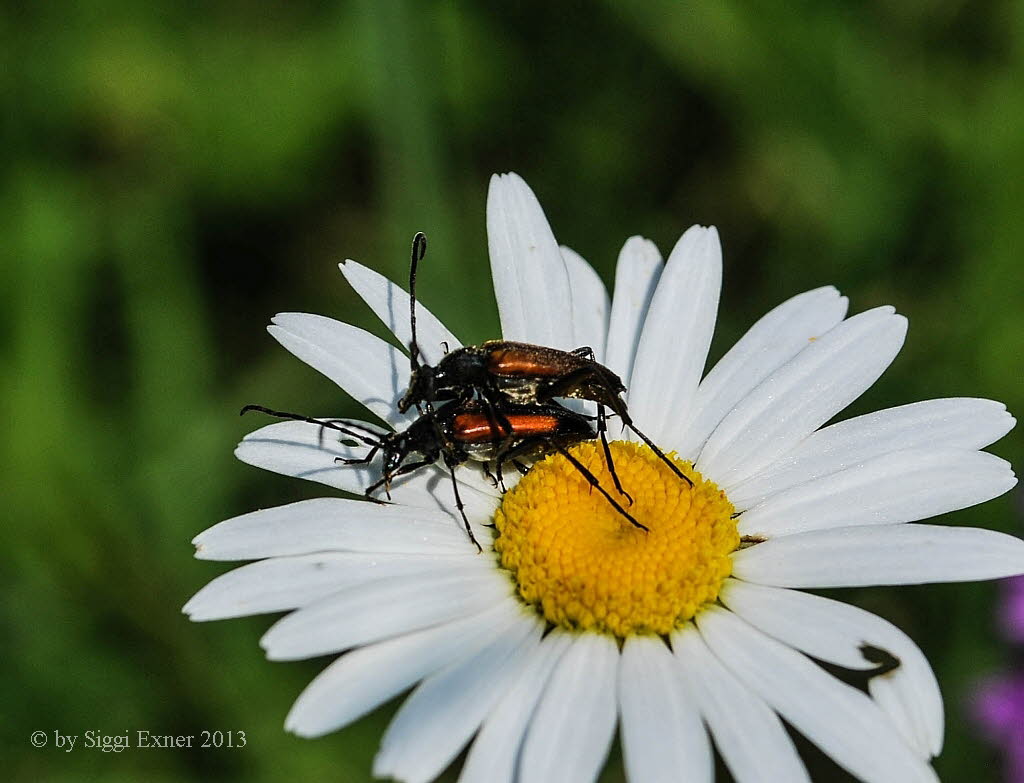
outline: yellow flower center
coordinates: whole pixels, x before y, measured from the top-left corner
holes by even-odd
[[[610,443],[617,476],[634,501],[632,505],[615,490],[599,441],[587,441],[569,451],[594,474],[613,498],[650,531],[640,530],[614,508],[565,457],[556,454],[537,462],[517,486],[506,494],[494,520],[499,533],[494,544],[502,566],[512,573],[521,599],[537,608],[550,623],[573,629],[595,630],[623,638],[632,634],[666,634],[694,616],[702,605],[715,601],[723,581],[731,573],[731,555],[741,541],[732,516],[734,510],[725,493],[686,462],[674,461],[693,482],[692,487],[678,477],[645,445],[623,442]]]

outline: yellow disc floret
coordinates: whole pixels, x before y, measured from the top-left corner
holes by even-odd
[[[701,606],[716,600],[721,584],[731,571],[731,554],[740,544],[732,507],[722,490],[683,461],[675,460],[681,471],[693,481],[692,487],[673,473],[648,446],[624,442],[610,443],[617,476],[635,503],[631,504],[615,490],[600,444],[590,440],[569,451],[597,477],[602,485],[648,532],[638,528],[614,508],[563,455],[552,455],[535,464],[517,486],[506,494],[494,520],[499,533],[494,545],[502,566],[511,572],[521,599],[537,608],[549,622],[568,628],[600,631],[619,637],[647,633],[666,634],[695,615]]]

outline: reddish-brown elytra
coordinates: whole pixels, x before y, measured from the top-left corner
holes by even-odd
[[[633,422],[622,394],[626,389],[620,377],[595,359],[591,347],[582,347],[569,351],[514,341],[494,340],[475,346],[462,347],[448,353],[434,366],[421,363],[416,333],[415,302],[415,285],[418,262],[425,256],[426,236],[418,232],[413,240],[410,269],[411,375],[409,387],[397,405],[403,413],[413,406],[428,413],[436,401],[479,399],[484,402],[492,420],[504,426],[503,411],[508,404],[554,404],[557,398],[574,398],[597,403],[597,431],[615,487],[624,496],[633,501],[622,487],[614,467],[607,439],[606,408],[611,410],[632,431],[682,480],[692,485],[692,481]]]
[[[563,374],[565,361],[564,352],[530,344],[502,341],[489,351],[486,370],[491,374],[501,376],[527,378],[559,377]]]
[[[512,414],[506,409],[503,417],[511,427],[507,428],[496,422],[485,412],[475,413],[457,413],[452,424],[460,440],[466,443],[492,440],[497,432],[501,437],[537,435],[546,435],[558,431],[559,419],[554,416],[535,413],[523,414]]]

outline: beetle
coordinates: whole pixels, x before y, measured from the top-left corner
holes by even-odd
[[[611,505],[635,527],[647,531],[647,527],[636,520],[602,487],[596,476],[568,451],[569,447],[595,437],[590,418],[558,405],[502,403],[498,422],[490,407],[481,400],[453,400],[423,413],[404,430],[382,434],[368,430],[361,425],[343,420],[322,420],[300,414],[277,411],[258,405],[246,405],[241,412],[258,411],[275,417],[314,423],[325,429],[333,429],[371,448],[360,458],[336,458],[336,462],[348,465],[367,464],[381,451],[382,457],[381,478],[363,491],[368,500],[382,502],[372,494],[382,487],[389,500],[391,483],[400,476],[430,465],[441,459],[450,474],[455,502],[471,541],[481,550],[467,519],[454,471],[455,467],[471,460],[484,462],[484,471],[497,484],[502,481],[502,466],[509,462],[524,474],[528,468],[519,460],[532,459],[556,452],[566,458],[584,478],[606,498]],[[489,464],[494,464],[496,477],[490,475]],[[408,460],[413,454],[420,454],[420,459]]]
[[[622,394],[627,389],[618,375],[595,360],[593,350],[588,346],[569,351],[514,341],[492,340],[473,346],[465,346],[449,352],[434,366],[421,362],[416,333],[416,301],[415,286],[418,263],[426,254],[426,236],[420,231],[413,238],[409,279],[411,336],[409,350],[411,374],[408,388],[398,403],[400,412],[406,412],[412,407],[429,412],[434,402],[453,399],[465,401],[477,397],[485,402],[492,417],[503,426],[508,423],[501,418],[503,408],[507,403],[544,405],[555,403],[557,398],[572,398],[597,402],[597,432],[616,489],[632,503],[632,499],[622,487],[613,465],[607,438],[606,408],[610,410],[656,454],[678,477],[692,486],[693,482],[633,422]]]

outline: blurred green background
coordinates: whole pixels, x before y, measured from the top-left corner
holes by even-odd
[[[323,313],[381,331],[336,270],[336,262],[350,256],[400,280],[405,274],[409,238],[422,229],[432,242],[420,296],[468,343],[498,334],[483,231],[485,195],[490,172],[516,170],[536,189],[560,240],[582,252],[610,283],[617,250],[631,233],[649,235],[665,252],[691,223],[717,224],[725,246],[725,286],[713,360],[765,310],[796,292],[832,282],[850,296],[853,312],[890,302],[911,318],[908,343],[892,369],[849,413],[938,396],[992,396],[1023,412],[1024,296],[1020,259],[1024,241],[1024,5],[1007,0],[912,0],[908,3],[759,1],[592,3],[224,1],[205,3],[86,1],[9,6],[0,18],[3,155],[0,185],[0,398],[5,426],[2,492],[6,539],[0,603],[5,640],[3,757],[14,780],[367,779],[376,744],[394,704],[321,741],[297,740],[280,728],[292,700],[325,662],[269,664],[256,646],[268,617],[193,626],[179,612],[184,601],[225,567],[193,561],[189,538],[224,517],[323,493],[322,488],[260,472],[232,459],[233,444],[261,421],[239,420],[237,409],[251,401],[299,411],[357,413],[330,383],[280,349],[263,328],[282,309]],[[925,648],[944,686],[950,732],[937,768],[946,781],[996,780],[996,758],[962,717],[974,679],[1009,659],[992,622],[997,585],[847,591],[840,594],[899,623]],[[203,729],[246,730],[244,750],[35,751],[28,734],[39,731],[195,733]],[[954,516],[956,522],[1021,532],[1011,496]],[[848,779],[813,752],[808,757],[817,781]],[[1012,434],[992,450],[1020,465],[1023,442]],[[621,780],[621,763],[613,756],[604,779]]]

